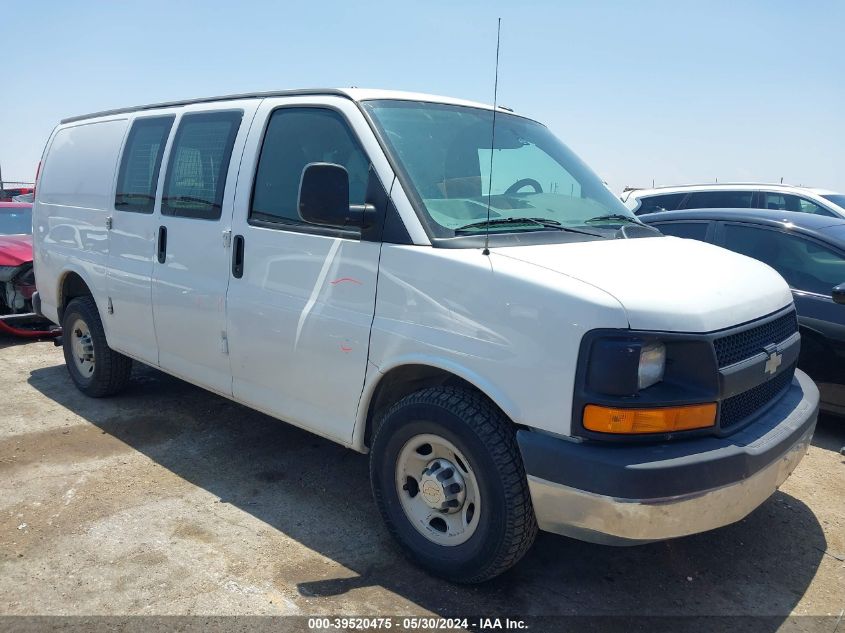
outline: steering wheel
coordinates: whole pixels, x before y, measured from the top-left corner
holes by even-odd
[[[535,193],[544,193],[540,183],[534,179],[530,178],[524,178],[517,181],[507,188],[504,194],[514,194],[524,187],[529,186],[533,187]]]

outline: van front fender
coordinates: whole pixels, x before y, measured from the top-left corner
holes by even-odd
[[[415,368],[414,374],[425,373],[443,382],[452,376],[469,384],[487,397],[513,421],[520,420],[520,409],[514,400],[510,397],[490,379],[466,366],[447,358],[425,353],[411,353],[394,358],[379,367],[372,363],[368,363],[364,386],[358,408],[356,421],[351,440],[351,448],[366,453],[367,427],[371,420],[373,401],[385,380],[406,368]]]

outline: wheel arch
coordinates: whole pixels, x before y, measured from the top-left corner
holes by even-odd
[[[371,365],[372,369],[368,374],[358,409],[358,414],[352,437],[352,448],[362,452],[367,451],[381,414],[392,404],[409,394],[427,387],[442,385],[462,386],[480,393],[493,403],[514,423],[519,419],[519,410],[515,403],[493,383],[482,376],[458,364],[440,359],[414,357],[398,360],[389,366],[378,369]]]
[[[57,285],[58,292],[57,303],[59,322],[63,319],[64,311],[70,301],[74,298],[82,296],[92,296],[96,300],[90,286],[79,271],[71,269],[63,272]]]

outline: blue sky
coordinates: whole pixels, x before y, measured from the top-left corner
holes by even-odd
[[[214,1],[74,2],[5,0],[0,52],[6,81],[0,97],[0,163],[4,179],[32,179],[49,131],[63,116],[170,99],[278,88],[340,86],[378,87],[413,90],[492,102],[496,17],[503,18],[498,102],[544,122],[619,192],[626,185],[670,184],[695,181],[764,180],[829,187],[845,192],[845,0],[666,2],[445,2],[304,2]]]

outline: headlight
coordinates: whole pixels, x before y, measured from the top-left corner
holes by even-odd
[[[657,383],[663,380],[665,368],[666,354],[666,349],[664,344],[660,342],[651,342],[640,347],[640,352],[638,368],[638,389],[644,389]]]
[[[707,336],[665,332],[598,329],[587,333],[582,340],[573,401],[573,419],[580,423],[572,426],[576,434],[595,439],[606,439],[612,435],[653,434],[670,434],[712,427],[716,424],[720,382],[712,341]]]
[[[588,364],[587,383],[589,389],[598,393],[615,396],[633,396],[642,390],[663,380],[666,361],[666,347],[661,341],[624,336],[610,336],[599,338],[593,342]]]

